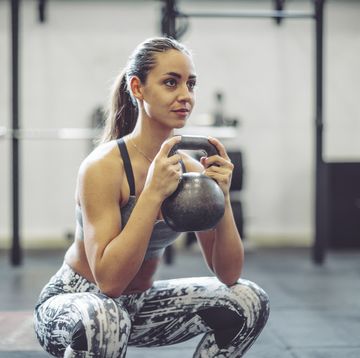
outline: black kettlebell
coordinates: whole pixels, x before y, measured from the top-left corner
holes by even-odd
[[[223,192],[215,180],[203,174],[194,172],[184,172],[178,186],[174,193],[165,199],[161,207],[163,216],[165,221],[174,231],[181,232],[203,231],[213,228],[223,216],[225,208],[225,201]],[[181,142],[177,143],[170,151],[169,156],[174,155],[178,149],[195,150],[203,150],[208,157],[219,153],[215,146],[209,142],[207,137],[203,136],[184,136],[181,137]]]

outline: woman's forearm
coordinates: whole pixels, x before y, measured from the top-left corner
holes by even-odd
[[[112,296],[119,296],[135,276],[142,265],[156,218],[160,209],[161,201],[155,196],[148,192],[144,191],[139,197],[137,202],[126,225],[118,236],[113,239],[106,247],[102,255],[97,264],[97,278],[98,284],[105,293]]]
[[[226,199],[225,212],[223,217],[216,227],[215,236],[212,253],[212,263],[214,272],[220,280],[226,284],[230,285],[236,282],[240,278],[244,260],[244,251],[241,239],[235,224],[231,207],[230,199]]]

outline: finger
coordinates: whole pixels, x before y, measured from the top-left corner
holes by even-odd
[[[227,168],[231,170],[233,170],[234,166],[231,162],[230,159],[226,159],[218,155],[214,155],[216,156],[212,156],[205,159],[205,167],[208,167],[216,165],[219,166]]]
[[[232,170],[231,168],[222,166],[217,166],[213,165],[205,169],[205,172],[208,173],[218,173],[222,175],[224,175],[231,176],[233,171]]]
[[[227,172],[220,172],[212,171],[208,170],[210,171],[205,171],[204,174],[209,177],[216,180],[220,185],[222,183],[226,185],[231,182],[232,178],[232,177],[231,173]]]
[[[214,145],[217,149],[218,151],[220,156],[226,159],[230,159],[229,158],[227,154],[226,150],[223,144],[217,139],[209,136],[208,139],[210,143]]]
[[[179,164],[179,162],[180,162],[182,158],[180,154],[174,154],[174,155],[167,158],[168,162],[170,165]]]
[[[179,174],[181,175],[183,171],[182,172],[182,168],[180,164],[181,163],[175,163],[177,164],[172,164],[169,168],[170,170],[178,175]]]
[[[169,170],[171,174],[169,175],[174,176],[177,178],[183,174],[182,168],[180,164],[181,163],[175,163],[177,164],[170,165],[168,169]]]
[[[219,185],[223,185],[227,186],[229,184],[230,180],[229,176],[225,174],[214,172],[206,171],[205,174],[216,181]]]
[[[177,170],[174,170],[171,176],[171,180],[173,180],[179,182],[182,180],[182,172]]]
[[[181,164],[179,162],[177,167],[178,169],[177,170],[180,174],[181,176],[183,173],[183,168]]]
[[[210,173],[212,172],[217,173],[221,173],[221,174],[225,173],[229,173],[230,171],[226,168],[218,166],[211,166],[207,168],[206,168],[205,172],[209,172]]]
[[[171,148],[172,150],[173,146],[181,141],[181,136],[174,136],[164,142],[163,143],[160,149],[159,154],[161,156],[169,157],[167,156],[169,155]]]

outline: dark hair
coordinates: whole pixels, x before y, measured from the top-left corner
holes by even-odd
[[[107,116],[101,142],[105,142],[122,137],[130,133],[134,128],[137,120],[138,112],[137,104],[129,89],[129,79],[133,76],[137,76],[143,84],[145,83],[149,72],[156,64],[155,54],[159,53],[163,53],[170,50],[176,50],[184,53],[190,56],[190,52],[184,46],[174,39],[163,37],[150,38],[138,45],[129,59],[126,67],[115,80],[110,98],[109,107],[107,111]]]

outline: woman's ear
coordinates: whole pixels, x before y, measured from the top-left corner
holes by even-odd
[[[141,100],[143,99],[142,90],[142,85],[140,79],[136,76],[132,76],[130,79],[130,88],[133,95],[136,99]]]

